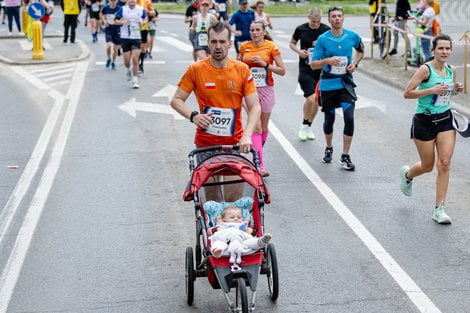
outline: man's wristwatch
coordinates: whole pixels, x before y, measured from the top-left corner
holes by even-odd
[[[354,63],[356,68],[358,68],[358,64],[360,63]]]
[[[194,123],[193,118],[200,113],[197,111],[193,111],[192,113],[191,111],[190,117],[189,119],[191,123]]]

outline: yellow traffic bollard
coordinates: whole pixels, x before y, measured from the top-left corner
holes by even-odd
[[[26,35],[27,35],[28,17],[27,7],[25,6],[23,6],[21,12],[22,21],[21,19],[22,25],[21,23],[22,28],[22,32]]]
[[[44,55],[42,43],[42,26],[40,21],[36,20],[31,24],[33,36],[32,41],[33,39],[33,49],[32,58],[35,59],[43,59]]]

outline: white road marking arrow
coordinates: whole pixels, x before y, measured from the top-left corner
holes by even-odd
[[[386,113],[385,103],[382,101],[375,100],[367,97],[362,96],[358,96],[358,100],[356,102],[356,108],[359,109],[370,107],[374,107],[381,111],[381,112]]]
[[[162,104],[142,102],[137,102],[135,98],[133,98],[117,107],[130,115],[135,118],[136,116],[136,111],[140,111],[154,113],[160,113],[173,115],[175,120],[180,120],[185,119],[170,107],[172,106]]]
[[[171,98],[174,94],[177,89],[177,87],[173,85],[169,84],[168,84],[153,95],[152,97],[166,97],[170,100]]]
[[[376,100],[360,95],[358,95],[358,99],[355,103],[355,110],[363,109],[372,107],[377,109],[386,114],[386,110],[385,103],[381,101]],[[339,109],[335,112],[342,116],[342,111],[343,110]]]

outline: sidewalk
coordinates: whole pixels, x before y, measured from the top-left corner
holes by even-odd
[[[32,41],[29,41],[26,36],[18,35],[16,36],[0,36],[0,62],[15,65],[62,63],[77,61],[88,58],[90,54],[88,47],[81,41],[77,39],[75,44],[64,44],[62,36],[46,36],[43,41],[44,53],[44,58],[39,60],[32,59]]]
[[[367,75],[375,80],[380,81],[385,84],[392,86],[404,91],[407,84],[417,69],[416,67],[408,66],[408,69],[405,71],[402,58],[391,59],[388,65],[385,60],[377,59],[372,59],[369,57],[362,60],[357,71]],[[451,97],[455,108],[463,113],[470,114],[470,93],[465,94],[460,92],[459,94]],[[470,89],[470,85],[466,87]],[[463,80],[461,80],[462,84]]]

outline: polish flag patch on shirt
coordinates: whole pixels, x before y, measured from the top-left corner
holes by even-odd
[[[247,80],[249,82],[251,82],[253,79],[252,75],[250,74]]]
[[[214,82],[206,82],[205,84],[205,88],[208,89],[215,89],[216,85]]]

